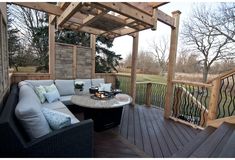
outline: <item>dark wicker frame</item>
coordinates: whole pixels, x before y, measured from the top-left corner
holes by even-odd
[[[15,108],[18,102],[18,96],[19,90],[17,85],[13,85],[5,105],[2,112],[0,116],[0,157],[93,157],[93,137],[94,133],[93,128],[93,122],[91,119],[82,121],[65,128],[55,131],[54,131],[49,134],[34,140],[30,141],[29,140],[23,129],[17,120],[15,116]]]

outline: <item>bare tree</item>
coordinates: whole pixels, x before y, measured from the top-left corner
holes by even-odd
[[[153,74],[159,74],[159,68],[158,70],[159,66],[157,62],[156,62],[153,56],[153,53],[148,51],[145,51],[141,50],[140,52],[139,50],[137,62],[137,68],[142,72],[140,73]],[[125,60],[125,62],[124,62],[126,67],[129,68],[131,67],[131,62],[132,56],[130,52]]]
[[[11,14],[13,19],[12,24],[12,25],[20,31],[21,35],[22,45],[25,45],[24,52],[31,55],[28,56],[33,57],[31,56],[36,57],[30,61],[34,61],[34,65],[38,65],[36,72],[37,71],[47,71],[48,69],[48,15],[45,13],[35,10],[22,7],[14,5],[9,5],[9,11]]]
[[[219,8],[218,6],[217,12],[213,14],[212,19],[206,23],[209,26],[215,29],[217,33],[214,34],[219,34],[226,37],[230,41],[235,42],[235,3],[231,3],[231,2],[229,3],[220,3]]]
[[[227,37],[220,34],[216,34],[219,32],[216,29],[208,25],[208,21],[210,21],[214,18],[215,14],[211,8],[205,5],[198,5],[193,9],[193,13],[192,15],[184,24],[183,32],[182,33],[183,37],[182,37],[191,50],[200,54],[199,59],[200,57],[199,62],[202,63],[203,67],[203,81],[206,82],[207,80],[208,73],[212,64],[218,60],[231,56],[233,52],[233,45],[232,45]]]
[[[167,68],[169,47],[167,38],[166,37],[162,37],[158,40],[154,40],[150,43],[150,47],[155,51],[153,52],[152,52],[157,61],[158,62],[161,69],[161,75],[163,75],[166,71]]]

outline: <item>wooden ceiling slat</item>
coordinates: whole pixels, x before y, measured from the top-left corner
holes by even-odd
[[[97,14],[97,16],[89,15],[87,18],[83,19],[83,23],[78,29],[78,30],[85,26],[90,24],[95,21],[102,16],[108,12],[106,11],[101,12],[98,16]]]
[[[96,35],[101,34],[115,36],[119,36],[129,34],[154,27],[156,28],[156,20],[160,21],[172,27],[176,26],[175,25],[174,18],[168,15],[157,8],[158,7],[167,3],[168,2],[152,2],[148,3],[140,2],[133,2],[129,3],[125,2],[87,2],[80,3],[60,2],[56,5],[49,3],[41,2],[37,3],[33,2],[13,2],[14,4],[33,9],[49,13],[54,17],[49,19],[55,21],[57,16],[57,23],[63,28],[68,28],[70,25],[70,29],[79,30],[84,32],[88,32]],[[112,15],[107,13],[112,10],[115,13]],[[95,23],[95,22],[101,20],[101,23]],[[130,28],[125,28],[126,25]],[[111,27],[104,27],[108,25]],[[106,23],[102,23],[102,19],[104,22]],[[64,27],[63,24],[67,24]],[[96,24],[100,26],[96,27]],[[52,21],[48,22],[51,23]]]
[[[149,25],[153,25],[153,18],[149,15],[139,11],[134,8],[132,8],[127,5],[123,3],[118,2],[114,3],[113,1],[113,3],[105,2],[101,3],[95,2],[95,4],[100,5],[105,8],[109,10],[111,10],[123,15],[129,17],[138,21],[140,21]]]
[[[62,25],[68,20],[76,13],[78,9],[82,7],[82,3],[80,2],[76,3],[78,2],[73,2],[72,4],[71,2],[69,6],[68,6],[57,20],[57,25],[61,26]]]

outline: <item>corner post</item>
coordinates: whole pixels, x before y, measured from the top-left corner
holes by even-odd
[[[94,80],[95,76],[95,65],[96,51],[96,35],[92,34],[90,34],[90,46],[92,50],[92,76],[91,76]]]
[[[206,120],[207,120],[208,123],[208,121],[216,119],[218,107],[219,95],[220,88],[221,86],[221,81],[220,78],[216,79],[213,81],[212,80],[212,85],[213,85],[211,90],[211,94],[209,103],[208,112],[208,116]]]
[[[49,71],[50,77],[51,79],[55,79],[55,26],[54,17],[53,15],[49,15]]]
[[[167,88],[165,102],[164,116],[165,118],[169,118],[171,114],[171,100],[173,93],[173,84],[172,80],[174,79],[174,73],[175,73],[174,69],[176,61],[176,56],[178,40],[179,24],[180,16],[181,12],[179,11],[176,11],[172,12],[172,15],[175,20],[175,27],[172,27],[171,32],[170,48],[169,57],[168,69],[167,80]]]
[[[135,105],[136,91],[136,74],[137,62],[138,50],[138,46],[139,34],[138,32],[132,35],[133,37],[133,42],[132,57],[131,75],[131,87],[130,91],[132,92],[130,92],[132,99],[132,103],[133,107]]]

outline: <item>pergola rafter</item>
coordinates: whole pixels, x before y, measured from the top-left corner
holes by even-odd
[[[169,2],[153,2],[149,3],[139,2],[111,2],[93,2],[60,2],[56,4],[58,5],[43,2],[39,3],[25,2],[14,2],[14,4],[42,11],[49,13],[52,17],[50,19],[50,23],[56,20],[58,28],[64,28],[91,33],[92,34],[99,35],[101,34],[113,38],[120,36],[127,35],[147,29],[152,28],[154,31],[156,28],[156,24],[157,20],[158,20],[169,26],[173,28],[175,27],[174,18],[170,16],[158,9],[159,7],[168,3]]]

